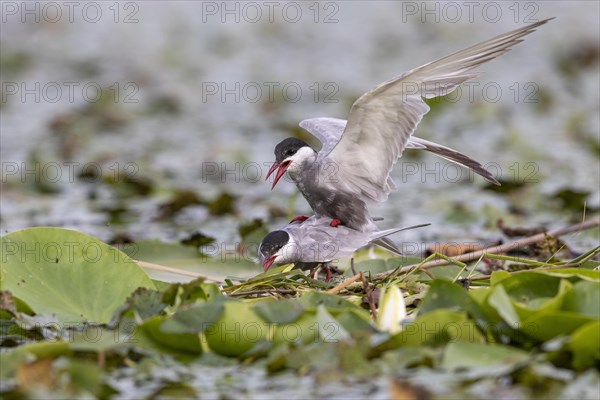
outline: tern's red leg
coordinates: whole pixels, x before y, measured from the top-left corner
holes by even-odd
[[[308,218],[307,216],[299,215],[301,216],[297,216],[290,221],[290,223],[297,221],[303,222],[307,220]]]
[[[326,268],[326,275],[325,282],[330,282],[332,275],[332,270],[330,268]]]
[[[336,218],[334,219],[332,219],[331,223],[330,221],[330,226],[333,227],[339,227],[337,226],[342,225],[342,221]]]

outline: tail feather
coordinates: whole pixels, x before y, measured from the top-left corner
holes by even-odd
[[[375,239],[372,243],[390,252],[399,256],[402,256],[402,253],[400,249],[396,244],[395,242],[388,238],[384,237],[384,238]]]
[[[461,153],[451,148],[413,136],[409,140],[406,148],[423,149],[429,151],[445,159],[470,169],[481,176],[489,182],[496,185],[500,185],[499,181],[494,178],[489,171],[486,170],[480,163],[464,154]]]
[[[401,251],[398,247],[395,242],[385,236],[387,236],[402,231],[414,229],[427,226],[431,224],[427,223],[428,224],[421,224],[407,227],[399,228],[395,228],[381,231],[373,232],[373,236],[371,238],[371,242],[393,253],[398,255],[402,255]]]

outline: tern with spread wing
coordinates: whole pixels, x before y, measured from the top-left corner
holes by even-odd
[[[379,231],[363,232],[352,229],[342,225],[337,227],[331,227],[331,218],[313,216],[304,221],[293,221],[283,229],[271,232],[264,238],[259,246],[259,253],[265,272],[274,264],[280,264],[295,263],[296,267],[305,270],[314,268],[319,264],[327,263],[350,255],[360,248],[372,243],[379,244],[379,240],[394,233],[430,225],[424,224],[401,228],[397,228]]]
[[[275,147],[276,160],[267,174],[267,178],[276,171],[272,189],[284,174],[288,173],[317,216],[326,216],[332,219],[332,227],[341,224],[362,231],[375,231],[374,223],[367,210],[367,202],[384,202],[396,187],[390,176],[391,170],[405,149],[423,149],[471,169],[492,183],[499,184],[497,180],[476,161],[454,149],[412,136],[414,131],[423,117],[430,109],[424,100],[446,95],[452,92],[462,83],[479,75],[473,69],[509,51],[511,47],[521,42],[522,38],[551,19],[547,19],[499,36],[409,71],[382,84],[361,96],[352,106],[348,121],[332,118],[315,118],[302,121],[299,125],[318,138],[322,144],[321,150],[317,152],[302,140],[291,138],[285,139]]]

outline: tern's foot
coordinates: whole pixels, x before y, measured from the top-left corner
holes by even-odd
[[[301,216],[297,216],[290,221],[290,223],[297,222],[295,221],[303,222],[307,220],[308,218],[307,216],[299,215]]]
[[[339,227],[337,226],[342,225],[342,221],[336,218],[334,219],[332,219],[331,223],[330,221],[330,226],[333,227]]]

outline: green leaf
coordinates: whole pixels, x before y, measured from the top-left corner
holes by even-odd
[[[565,294],[561,309],[565,311],[573,311],[592,317],[598,318],[600,315],[600,284],[588,281],[579,281],[573,285],[572,290]]]
[[[547,341],[559,336],[566,336],[571,334],[580,327],[589,322],[595,319],[577,313],[564,311],[551,311],[549,312],[539,312],[532,315],[523,321],[521,328],[519,330],[540,341]]]
[[[16,231],[1,238],[2,260],[0,279],[0,289],[9,291],[29,305],[36,313],[53,315],[58,321],[67,322],[92,321],[102,323],[108,323],[114,313],[134,290],[140,287],[154,288],[153,283],[143,270],[122,252],[85,234],[67,229],[40,227]]]
[[[171,333],[197,333],[205,331],[221,317],[224,311],[224,306],[225,302],[221,301],[213,301],[202,304],[198,304],[182,310],[177,311],[173,316],[165,321],[161,328],[164,332]]]
[[[498,364],[507,366],[509,370],[513,368],[517,365],[527,361],[530,356],[527,352],[508,346],[497,344],[487,344],[468,342],[457,342],[450,343],[446,346],[441,367],[449,369],[470,368],[470,369],[485,368]]]
[[[259,317],[253,310],[250,304],[240,301],[228,301],[224,303],[224,310],[220,318],[215,322],[202,327],[206,341],[212,350],[219,354],[229,356],[241,356],[267,337],[270,330],[268,324]]]
[[[510,298],[511,302],[521,321],[540,311],[545,311],[558,310],[562,303],[562,299],[572,286],[567,280],[562,280],[559,278],[541,273],[531,272],[513,274],[513,275],[499,282],[495,288],[502,286]],[[502,309],[506,312],[506,307]]]
[[[566,268],[564,269],[558,269],[554,270],[540,271],[542,273],[553,276],[560,277],[576,277],[585,280],[595,282],[600,282],[600,271],[591,270],[587,269],[579,268]]]
[[[68,364],[65,369],[65,371],[69,376],[70,383],[79,389],[82,389],[97,396],[100,391],[102,383],[102,372],[98,365],[88,361],[70,359]]]
[[[498,285],[493,288],[490,294],[487,299],[488,304],[494,308],[498,313],[509,325],[509,326],[516,327],[520,324],[520,318],[515,309],[510,298],[502,285]]]
[[[372,320],[368,317],[366,318],[364,313],[358,313],[354,311],[347,311],[339,314],[335,317],[338,322],[352,335],[358,332],[375,332],[376,330],[371,323]]]
[[[200,355],[202,351],[198,334],[194,333],[177,333],[165,332],[161,327],[167,318],[163,316],[156,316],[147,320],[139,327],[140,329],[136,336],[139,340],[136,346],[147,347],[159,352],[175,356],[180,359],[187,360],[194,358]]]
[[[216,253],[221,251],[213,245],[209,245],[203,250],[210,254],[205,255],[192,247],[174,243],[167,243],[156,241],[139,241],[123,248],[124,252],[134,259],[176,268],[221,280],[231,275],[243,278],[249,278],[261,272],[261,267],[257,264],[238,254],[224,259],[211,256]],[[169,272],[153,270],[148,269],[148,274],[154,279],[173,282],[188,281],[189,277]]]
[[[504,287],[507,293],[512,299],[526,307],[534,309],[540,308],[543,306],[540,302],[540,298],[545,298],[549,299],[554,297],[559,291],[560,279],[546,274],[533,272],[526,272],[513,275],[499,282]]]
[[[339,322],[332,317],[324,306],[320,305],[317,310],[316,319],[318,329],[321,340],[328,342],[336,342],[350,339],[350,335]]]
[[[404,266],[416,264],[422,261],[422,258],[407,256],[400,257],[396,256],[391,253],[376,246],[358,250],[353,255],[354,263],[356,272],[361,271],[367,274],[369,273],[374,274],[383,272]],[[350,276],[354,275],[350,267],[344,271],[344,276]]]
[[[404,326],[403,331],[395,335],[385,342],[379,345],[374,350],[375,355],[382,351],[405,346],[438,346],[450,342],[462,341],[471,342],[478,342],[482,340],[482,336],[475,323],[470,320],[464,312],[455,312],[444,309],[440,309],[428,313],[424,315],[420,315],[412,322]]]
[[[593,260],[589,260],[581,264],[579,269],[594,270],[599,273],[600,269],[600,261]]]
[[[299,302],[298,299],[282,299],[284,300],[272,301],[264,301],[257,304],[254,307],[255,312],[262,318],[269,323],[284,324],[290,323],[298,319],[305,309],[304,304]]]
[[[500,270],[502,271],[496,271],[492,272],[490,279],[490,285],[493,286],[497,285],[497,284],[506,279],[512,276],[511,275],[508,271]]]
[[[468,291],[458,284],[445,280],[437,279],[431,282],[430,287],[419,309],[419,316],[441,309],[448,309],[456,311],[465,311],[472,315],[480,325],[484,325],[489,322],[488,317],[484,312],[478,302],[471,298]],[[488,290],[486,289],[478,289],[481,290]]]
[[[69,343],[62,341],[58,341],[52,342],[46,341],[44,342],[40,342],[27,344],[20,347],[15,350],[22,353],[35,355],[38,359],[41,358],[54,358],[65,355],[71,355],[72,353]]]
[[[572,334],[570,343],[567,345],[573,351],[573,367],[577,369],[591,368],[592,367],[600,362],[600,321],[596,320],[588,323],[580,327]]]
[[[316,311],[319,306],[321,305],[325,306],[328,311],[334,315],[340,312],[352,310],[361,313],[367,313],[364,309],[349,301],[340,296],[323,292],[312,291],[300,296],[299,301],[309,310]]]
[[[163,302],[164,302],[172,306],[180,307],[183,305],[191,304],[201,301],[199,302],[211,301],[217,299],[221,299],[224,297],[220,291],[216,284],[208,283],[204,283],[203,278],[198,278],[187,283],[174,283],[168,286],[163,292]]]
[[[163,293],[155,290],[144,288],[138,288],[117,311],[112,320],[111,325],[116,324],[118,320],[123,318],[124,316],[128,316],[137,320],[144,320],[158,314],[164,310],[167,305],[162,302]]]
[[[86,327],[81,330],[71,332],[69,338],[69,345],[71,349],[75,351],[98,352],[113,350],[130,347],[138,343],[137,334],[140,326],[130,321],[122,324],[115,330],[94,326]]]

